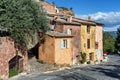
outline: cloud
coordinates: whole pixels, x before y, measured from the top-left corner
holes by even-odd
[[[114,30],[115,32],[120,25],[120,12],[107,12],[109,13],[101,12],[96,12],[98,13],[84,15],[76,15],[76,17],[83,18],[83,19],[87,19],[88,16],[91,16],[91,19],[95,21],[103,23],[105,26],[104,25],[104,30],[108,30],[111,31]]]

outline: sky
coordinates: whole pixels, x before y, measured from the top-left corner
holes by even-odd
[[[71,6],[75,14],[75,16],[80,18],[87,19],[88,16],[91,16],[91,19],[95,21],[100,22],[104,24],[104,31],[117,31],[117,29],[120,25],[120,0],[46,0],[46,1],[51,3],[53,2],[55,3],[57,7],[64,7],[71,8]]]

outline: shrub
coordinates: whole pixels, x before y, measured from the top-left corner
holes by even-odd
[[[82,64],[86,62],[86,53],[81,53],[83,52],[80,53],[82,58],[81,62]]]

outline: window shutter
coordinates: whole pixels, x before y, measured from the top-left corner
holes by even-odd
[[[70,40],[67,40],[67,48],[70,48]]]
[[[64,48],[64,43],[62,39],[60,42],[61,43],[60,46],[62,48]]]

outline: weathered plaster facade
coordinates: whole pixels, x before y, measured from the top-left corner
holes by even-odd
[[[40,1],[42,2],[38,1],[36,2],[40,2],[44,11],[46,11],[47,14],[54,14],[67,15],[74,16],[74,12],[71,10],[70,9],[66,10],[62,8],[59,7],[58,9],[54,3],[49,3],[45,1]]]
[[[0,78],[7,80],[6,79],[8,78],[9,74],[9,62],[12,58],[16,56],[16,50],[14,46],[14,41],[12,41],[10,37],[0,37]],[[23,69],[26,70],[28,69],[28,58],[27,51],[24,53],[22,53],[22,52],[18,50],[18,54],[23,60]]]
[[[103,60],[103,26],[98,24],[96,26],[96,35],[95,33],[96,37],[95,40],[98,46],[96,49],[96,52],[97,60]]]
[[[56,31],[60,31],[60,32],[68,34],[67,33],[67,29],[70,29],[71,31],[71,35],[75,36],[73,38],[73,43],[72,41],[73,47],[73,58],[75,58],[77,54],[78,56],[80,52],[80,47],[81,49],[80,44],[81,46],[80,41],[80,25],[76,25],[64,24],[57,24],[56,22],[55,29]]]
[[[82,23],[81,28],[81,32],[80,30],[81,36],[80,34],[81,40],[81,52],[85,52],[87,55],[86,56],[86,60],[89,61],[90,60],[89,55],[90,57],[90,53],[92,53],[92,61],[95,61],[96,60],[95,53],[95,27],[96,26],[90,25],[90,33],[87,33],[87,25],[84,24],[84,26]],[[88,49],[87,45],[88,47],[87,43],[88,45],[87,40],[87,39],[90,39],[90,48]]]
[[[102,42],[102,24],[100,23],[96,23],[98,22],[91,21],[91,17],[88,17],[88,20],[84,20],[84,19],[77,18],[74,16],[74,12],[69,11],[71,10],[65,11],[60,8],[55,8],[57,7],[51,8],[51,11],[49,11],[50,7],[47,5],[51,5],[52,6],[53,4],[48,3],[43,5],[49,8],[47,9],[46,9],[48,17],[48,18],[51,22],[53,21],[57,23],[53,24],[49,23],[53,26],[52,27],[54,26],[54,30],[57,31],[64,33],[67,33],[67,30],[70,29],[71,31],[71,35],[75,36],[73,38],[73,43],[72,41],[73,47],[73,59],[75,59],[77,55],[79,55],[80,52],[85,52],[87,55],[86,60],[89,61],[95,61],[99,58],[99,59],[102,58],[103,55],[101,54],[103,53],[102,48],[103,43]],[[90,32],[88,35],[87,30],[87,26],[90,25]],[[89,44],[90,46],[89,50],[88,48],[88,38],[90,42]],[[98,45],[98,49],[96,49],[96,43],[100,44]],[[100,52],[101,57],[99,57],[98,56]]]
[[[53,4],[47,3],[49,2],[42,1],[41,4],[42,4],[42,8],[47,12],[45,13],[54,14],[56,13],[56,6]]]
[[[72,36],[58,36],[60,37],[56,36],[46,35],[45,40],[44,42],[40,42],[39,45],[39,56],[38,60],[41,61],[53,64],[72,64],[72,60],[73,56],[72,51],[73,50],[72,43]],[[61,48],[61,40],[69,40],[70,44],[69,42],[69,48]]]

